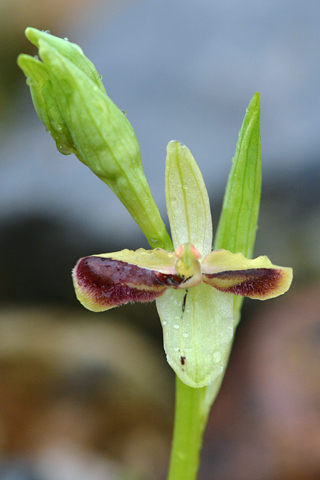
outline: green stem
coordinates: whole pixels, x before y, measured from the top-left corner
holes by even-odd
[[[171,457],[168,478],[168,480],[196,480],[200,459],[200,454],[204,429],[206,425],[210,406],[207,407],[205,402],[206,394],[206,387],[197,389],[187,386],[176,376],[176,396],[175,419]]]
[[[204,431],[206,426],[211,407],[219,393],[231,350],[231,344],[230,349],[226,352],[224,373],[218,376],[209,386],[199,389],[190,387],[186,385],[176,376],[176,392],[175,419],[168,480],[196,480],[200,462],[200,455]]]

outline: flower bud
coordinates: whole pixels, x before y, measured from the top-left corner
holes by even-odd
[[[41,120],[54,139],[60,152],[66,154],[73,153],[113,190],[143,231],[152,247],[172,248],[172,244],[151,193],[143,170],[139,145],[134,130],[124,114],[107,95],[98,73],[94,66],[84,55],[80,47],[69,42],[29,27],[25,35],[38,47],[41,61],[27,55],[19,55],[18,64],[27,76],[35,108]]]

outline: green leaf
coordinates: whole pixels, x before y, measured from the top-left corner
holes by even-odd
[[[225,249],[235,253],[241,253],[248,258],[252,258],[258,221],[261,190],[261,149],[260,126],[260,96],[257,92],[253,97],[246,112],[238,140],[235,154],[225,193],[221,215],[215,239],[214,249]],[[235,296],[234,303],[235,322],[239,320],[241,307],[243,299]]]

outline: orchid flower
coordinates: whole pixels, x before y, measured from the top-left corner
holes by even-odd
[[[224,369],[223,359],[233,337],[234,328],[233,315],[233,294],[256,299],[264,300],[278,296],[286,292],[292,282],[292,269],[273,265],[265,255],[252,260],[246,258],[240,253],[234,254],[224,249],[212,251],[212,225],[208,195],[201,173],[189,150],[178,142],[170,142],[167,150],[166,173],[166,194],[167,208],[175,252],[158,248],[151,250],[139,249],[135,251],[128,250],[85,257],[79,260],[73,271],[73,279],[77,298],[87,309],[98,312],[131,302],[149,302],[155,300],[163,328],[165,348],[168,362],[183,382],[192,387],[202,387],[211,383]]]

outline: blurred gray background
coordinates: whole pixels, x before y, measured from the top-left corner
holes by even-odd
[[[1,47],[0,96],[0,301],[5,313],[9,307],[11,318],[22,319],[26,308],[44,308],[46,315],[54,308],[70,309],[78,315],[83,313],[74,296],[70,278],[70,270],[80,256],[128,248],[148,247],[144,237],[119,201],[106,186],[73,156],[62,156],[57,152],[53,141],[35,114],[24,78],[16,66],[16,56],[21,52],[36,54],[36,50],[24,39],[23,32],[28,25],[40,28],[79,44],[102,75],[108,94],[127,115],[139,139],[146,176],[166,223],[164,191],[164,166],[167,142],[178,139],[189,147],[200,167],[209,192],[216,228],[224,191],[245,109],[256,90],[261,93],[261,126],[263,161],[263,191],[255,255],[267,254],[275,264],[294,266],[295,282],[286,299],[275,300],[275,306],[305,305],[295,323],[300,326],[312,317],[313,339],[319,347],[320,209],[320,108],[319,85],[320,5],[318,1],[186,0],[101,1],[69,0],[44,3],[38,0],[22,0],[15,2],[0,0]],[[153,307],[132,306],[120,308],[125,328],[135,328],[158,346],[161,360],[161,331]],[[289,464],[299,456],[306,462],[292,467],[292,471],[303,471],[304,478],[319,478],[319,448],[311,459],[304,456],[298,448],[298,454],[291,451]],[[258,317],[264,306],[258,302],[245,302],[245,319],[238,335],[239,345],[243,345],[253,317]],[[275,479],[283,477],[274,457],[275,471],[266,469],[265,476],[245,469],[243,478]],[[227,450],[222,450],[225,461],[215,475],[218,480],[237,478],[225,467],[231,463]],[[316,420],[320,418],[319,370],[312,370],[317,388],[312,397]],[[232,456],[241,463],[248,453],[238,451]],[[120,457],[119,461],[139,471],[144,469]],[[213,474],[209,467],[201,478],[210,480]],[[293,312],[281,316],[279,322],[289,320]],[[221,443],[217,440],[215,455],[219,458]],[[319,447],[320,434],[317,429],[313,434]],[[145,470],[148,478],[154,478],[152,468]],[[94,328],[96,316],[87,314]],[[169,372],[168,389],[172,391],[172,379]],[[313,304],[312,315],[303,313]],[[258,464],[259,451],[251,464]],[[246,356],[239,353],[240,360],[246,362]],[[264,464],[273,464],[269,457]],[[239,472],[236,460],[234,470]],[[277,318],[277,310],[271,316]],[[289,469],[286,478],[291,478]]]

